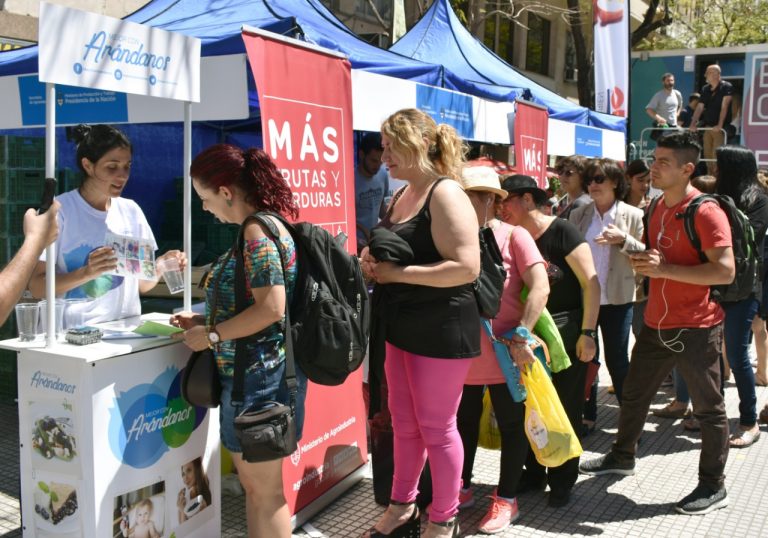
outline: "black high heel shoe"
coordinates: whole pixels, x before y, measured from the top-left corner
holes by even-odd
[[[374,527],[369,530],[367,538],[420,538],[421,534],[420,527],[420,513],[418,507],[415,502],[407,503],[391,500],[389,504],[401,506],[413,506],[413,511],[407,521],[393,529],[389,534],[385,534],[379,531]]]
[[[446,521],[442,522],[429,521],[429,524],[436,525],[445,528],[452,528],[451,538],[458,538],[460,534],[460,529],[458,517],[454,515],[454,517]]]

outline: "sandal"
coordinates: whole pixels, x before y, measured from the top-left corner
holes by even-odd
[[[365,536],[365,538],[418,538],[420,535],[420,513],[416,503],[406,503],[393,500],[390,500],[390,504],[401,506],[413,505],[413,510],[407,520],[396,527],[387,534],[383,533],[375,528],[375,526],[371,528]]]
[[[737,433],[733,434],[729,441],[730,448],[745,448],[750,446],[756,442],[759,438],[761,433],[759,429],[755,431],[745,430],[741,430]]]

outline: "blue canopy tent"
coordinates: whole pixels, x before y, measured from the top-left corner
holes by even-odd
[[[353,67],[391,76],[438,86],[442,85],[443,70],[442,66],[426,63],[375,47],[358,38],[320,4],[309,0],[154,0],[123,19],[129,21],[201,38],[203,57],[243,53],[245,49],[241,34],[241,26],[248,25],[311,42],[349,55]],[[181,175],[182,136],[180,123],[122,125],[134,145],[135,160],[131,179],[124,195],[140,202],[153,228],[158,229],[163,219],[163,201],[175,195],[172,178]],[[194,123],[193,155],[209,144],[225,141],[242,146],[260,145],[258,103],[252,73],[248,69],[250,117],[242,121]],[[0,77],[36,73],[38,69],[38,49],[37,45],[0,53]],[[65,134],[61,128],[58,134],[58,168],[76,168],[74,146],[66,140]],[[21,129],[2,133],[30,136],[43,136],[43,129]]]
[[[598,113],[574,103],[529,79],[486,47],[461,24],[447,0],[435,0],[423,17],[388,50],[413,58],[441,64],[445,67],[445,87],[497,101],[508,101],[515,91],[517,96],[547,107],[551,118],[618,131],[624,131],[626,122],[624,118]]]

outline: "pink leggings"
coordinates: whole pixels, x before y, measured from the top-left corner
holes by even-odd
[[[394,437],[394,475],[391,499],[401,502],[413,502],[416,498],[419,477],[428,455],[432,475],[433,499],[429,515],[431,520],[437,522],[447,521],[458,512],[458,500],[463,462],[463,446],[456,424],[456,414],[461,398],[463,386],[471,364],[471,359],[441,359],[412,354],[386,343],[385,369],[388,389],[388,403],[392,418]]]

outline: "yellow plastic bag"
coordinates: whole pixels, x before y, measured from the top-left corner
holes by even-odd
[[[491,401],[490,395],[490,391],[486,390],[483,397],[483,407],[480,422],[478,445],[483,448],[497,450],[501,448],[501,437],[497,422]]]
[[[556,467],[581,454],[582,449],[577,436],[572,427],[551,381],[541,364],[538,360],[522,369],[521,377],[527,391],[527,397],[525,401],[525,432],[537,460],[541,465],[549,467]]]

